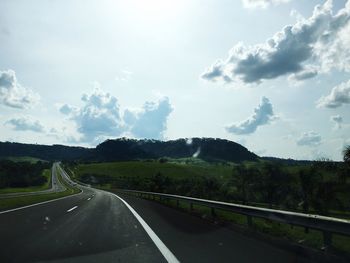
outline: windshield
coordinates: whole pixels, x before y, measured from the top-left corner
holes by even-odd
[[[350,74],[350,0],[265,0],[209,1],[162,0],[38,1],[0,0],[0,231],[0,262],[313,262],[350,262],[350,256]]]

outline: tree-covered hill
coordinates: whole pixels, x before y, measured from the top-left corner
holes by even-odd
[[[120,161],[142,159],[154,159],[164,157],[176,158],[197,157],[209,161],[230,161],[234,162],[247,161],[255,161],[259,157],[239,144],[228,140],[209,138],[204,138],[182,139],[168,141],[148,140],[139,140],[122,138],[113,140],[107,140],[94,148],[73,147],[61,145],[54,145],[50,146],[46,145],[27,144],[4,142],[0,142],[0,157],[17,156],[29,156],[49,161],[58,160],[104,161]]]

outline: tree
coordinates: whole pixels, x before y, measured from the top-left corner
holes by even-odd
[[[350,165],[350,145],[349,145],[347,146],[346,146],[343,152],[343,156],[344,162]]]
[[[243,202],[243,204],[247,204],[247,202],[254,201],[254,196],[256,185],[259,180],[258,179],[260,175],[259,171],[256,168],[252,167],[247,167],[243,164],[240,164],[234,168],[231,183],[236,189],[237,196],[239,200]]]
[[[318,184],[315,198],[313,206],[318,213],[324,215],[329,215],[329,210],[330,212],[331,208],[341,207],[341,203],[336,194],[336,186],[334,182],[327,181],[325,182],[321,182]]]
[[[304,213],[309,213],[310,205],[313,201],[314,197],[314,193],[318,182],[317,180],[317,176],[316,172],[314,168],[310,168],[312,169],[303,169],[299,171],[299,177],[301,189],[302,204],[302,208]]]
[[[262,171],[262,177],[259,182],[260,186],[260,190],[264,197],[264,202],[267,202],[269,204],[269,208],[271,208],[275,205],[281,205],[282,203],[290,193],[289,184],[291,178],[288,172],[283,170],[281,166],[276,163],[268,162],[264,163]]]

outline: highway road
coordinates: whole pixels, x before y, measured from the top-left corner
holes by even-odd
[[[57,175],[57,171],[56,167],[59,168],[59,167],[58,163],[54,163],[52,168],[51,171],[51,184],[49,189],[39,191],[29,192],[22,192],[12,193],[0,194],[0,199],[5,198],[17,197],[22,196],[27,196],[43,194],[58,192],[61,192],[66,190],[66,188],[58,179]]]
[[[250,238],[185,213],[153,202],[119,194],[117,196],[112,193],[81,186],[82,192],[76,195],[30,207],[7,212],[0,212],[0,262],[7,262],[175,262],[305,262],[309,261],[292,253],[272,246],[261,241]],[[63,178],[69,181],[63,171]]]

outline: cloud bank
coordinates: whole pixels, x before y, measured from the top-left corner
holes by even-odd
[[[0,104],[10,107],[20,109],[25,109],[30,108],[38,102],[40,98],[40,96],[29,89],[23,87],[18,83],[15,72],[12,70],[8,70],[6,71],[0,71]]]
[[[12,129],[16,130],[17,131],[31,131],[40,133],[44,132],[44,127],[39,121],[31,119],[30,117],[21,117],[17,118],[12,118],[5,122],[5,125],[8,125],[12,127]]]
[[[293,76],[298,80],[302,80],[316,76],[320,72],[328,71],[334,68],[350,69],[349,64],[344,64],[343,59],[350,61],[350,53],[346,45],[350,42],[350,29],[349,25],[350,15],[350,2],[336,14],[333,14],[333,8],[332,1],[327,1],[322,5],[317,5],[314,9],[312,16],[307,19],[300,19],[293,25],[286,26],[279,32],[265,42],[257,45],[249,46],[239,43],[230,50],[228,57],[224,60],[218,60],[201,75],[202,78],[209,81],[223,81],[227,83],[237,82],[250,83],[259,83],[264,80],[271,79],[286,75]]]
[[[156,103],[147,101],[141,109],[133,110],[127,109],[122,113],[117,98],[96,87],[92,94],[84,94],[81,99],[83,103],[82,107],[75,107],[65,104],[60,107],[59,111],[67,116],[75,122],[78,131],[82,136],[79,141],[88,142],[92,144],[100,142],[109,137],[115,137],[127,134],[139,138],[143,138],[162,139],[167,126],[167,119],[173,108],[170,103],[168,98],[164,98]]]
[[[322,140],[321,136],[317,133],[313,131],[309,131],[304,133],[299,137],[297,141],[297,145],[302,146],[318,146],[320,143],[321,145],[321,140]]]
[[[241,122],[237,124],[233,124],[227,127],[226,126],[226,131],[237,135],[244,135],[254,133],[257,129],[260,126],[268,124],[274,117],[273,107],[268,98],[264,97],[263,97],[259,106],[254,109],[254,114],[250,117],[244,121]]]
[[[337,108],[343,105],[344,104],[350,104],[350,79],[349,81],[341,83],[341,84],[337,86],[332,89],[329,95],[321,97],[318,101],[317,104],[318,107]]]

